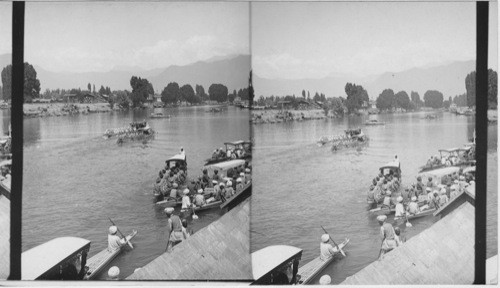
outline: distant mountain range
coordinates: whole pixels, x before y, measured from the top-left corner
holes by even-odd
[[[344,87],[347,82],[355,83],[364,87],[368,92],[371,99],[376,99],[384,89],[393,89],[395,93],[402,90],[410,94],[411,91],[416,91],[422,96],[428,90],[437,90],[441,92],[447,97],[465,93],[465,78],[468,73],[475,70],[475,60],[454,62],[430,67],[430,65],[419,68],[414,68],[399,72],[387,72],[382,74],[365,77],[334,75],[318,79],[272,79],[262,78],[254,74],[253,81],[256,97],[275,95],[300,95],[303,89],[310,92],[311,98],[315,92],[323,93],[328,97],[345,96]],[[236,90],[247,87],[249,73],[251,65],[250,55],[232,55],[223,57],[217,57],[187,65],[181,66],[174,65],[164,68],[145,70],[139,67],[114,67],[111,71],[102,72],[69,73],[48,71],[34,63],[41,85],[42,90],[61,88],[78,88],[86,89],[88,83],[95,84],[97,90],[101,85],[108,86],[113,90],[130,89],[130,77],[135,76],[147,78],[153,85],[155,91],[161,92],[166,85],[171,82],[176,82],[181,86],[185,84],[191,84],[194,90],[196,84],[202,84],[206,92],[212,83],[220,83],[226,85],[229,91]],[[0,58],[0,70],[11,62],[11,54],[2,54]]]
[[[443,93],[446,99],[450,96],[454,96],[460,94],[465,93],[465,78],[468,73],[475,70],[475,60],[455,62],[447,64],[431,67],[419,68],[414,68],[399,72],[388,72],[378,75],[374,75],[366,77],[331,76],[319,79],[271,79],[261,78],[257,75],[254,75],[253,82],[256,97],[263,96],[277,95],[281,96],[286,95],[293,95],[300,96],[303,89],[310,92],[312,98],[317,90],[318,93],[323,93],[328,97],[346,96],[344,89],[347,82],[349,82],[361,85],[367,90],[371,99],[376,99],[381,92],[385,89],[393,89],[395,93],[402,90],[406,91],[409,95],[411,91],[417,91],[422,99],[424,93],[428,90],[437,90]]]
[[[248,86],[248,80],[250,69],[250,55],[232,55],[227,57],[215,57],[206,61],[201,61],[191,64],[183,66],[171,66],[164,68],[160,68],[149,70],[145,70],[138,67],[116,67],[107,72],[88,72],[80,73],[58,72],[51,72],[33,63],[39,79],[41,83],[41,90],[59,88],[64,89],[77,88],[86,89],[88,83],[95,84],[96,89],[99,89],[101,85],[108,86],[113,90],[131,90],[130,83],[131,76],[136,76],[146,78],[153,84],[154,89],[160,93],[167,84],[171,82],[176,82],[181,86],[187,84],[192,85],[194,90],[196,84],[202,84],[207,93],[210,85],[216,83],[224,84],[231,91],[241,89]],[[0,70],[10,63],[11,55],[9,54],[0,55]]]

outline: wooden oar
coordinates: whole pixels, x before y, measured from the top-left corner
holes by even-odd
[[[192,206],[192,213],[193,211],[192,219],[195,220],[199,218],[195,213],[194,204]]]
[[[123,238],[123,240],[124,238],[129,247],[133,249],[134,248],[132,244],[132,242],[131,244],[118,228],[112,220],[108,217],[108,218],[112,224],[112,225],[117,227],[117,230]]]
[[[343,256],[345,257],[346,255],[343,250],[339,247],[331,237],[324,227],[320,225],[322,229],[323,229],[325,233],[329,235],[330,240],[333,242],[336,247],[338,251],[340,251]]]

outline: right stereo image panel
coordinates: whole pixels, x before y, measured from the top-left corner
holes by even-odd
[[[411,3],[404,2],[294,3],[258,2],[251,5],[251,41],[254,99],[251,118],[253,135],[253,193],[251,209],[251,250],[254,281],[258,284],[353,284],[357,285],[416,284],[471,284],[474,280],[475,239],[476,99],[488,100],[487,203],[487,269],[486,284],[497,282],[497,90],[497,3],[490,3],[489,12],[488,95],[476,95],[476,3],[461,2]]]

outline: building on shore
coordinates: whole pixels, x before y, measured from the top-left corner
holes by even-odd
[[[127,280],[188,280],[192,281],[213,280],[251,281],[253,278],[250,251],[250,198],[248,198],[229,211],[216,221],[198,231],[186,240],[175,246],[172,252],[164,253],[128,277]]]
[[[475,219],[475,195],[472,188],[462,193],[435,212],[433,216],[440,216],[441,219],[425,230],[410,239],[401,246],[384,255],[382,260],[374,262],[355,274],[347,278],[341,285],[393,285],[460,284],[472,284],[474,280],[474,269]]]

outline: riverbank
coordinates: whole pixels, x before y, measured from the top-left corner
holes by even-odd
[[[25,117],[44,117],[61,116],[81,114],[98,113],[102,113],[109,112],[113,110],[108,103],[73,103],[69,104],[65,103],[53,103],[49,104],[41,103],[30,103],[23,105],[23,113]]]
[[[319,109],[314,110],[287,110],[289,111],[275,110],[252,111],[252,123],[255,124],[274,123],[278,123],[294,121],[299,121],[319,119],[323,119],[327,118],[323,110]]]

